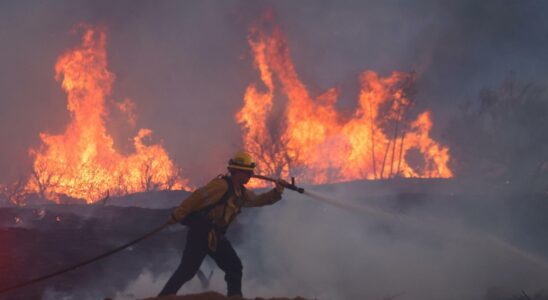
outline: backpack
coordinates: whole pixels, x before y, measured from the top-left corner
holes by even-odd
[[[199,210],[193,212],[187,215],[180,223],[191,228],[199,226],[205,226],[209,228],[214,228],[220,232],[224,234],[229,227],[230,223],[225,226],[220,226],[213,223],[213,220],[210,219],[208,215],[211,210],[220,205],[224,205],[223,218],[224,218],[230,197],[234,195],[234,188],[230,180],[230,177],[225,175],[225,176],[220,177],[225,180],[228,186],[228,190],[226,191],[218,202],[209,205]],[[239,208],[243,205],[243,201],[236,201]],[[242,194],[243,196],[245,193],[245,187],[241,186]]]

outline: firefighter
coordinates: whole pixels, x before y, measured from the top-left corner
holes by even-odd
[[[241,296],[242,264],[240,259],[231,244],[226,238],[225,234],[229,226],[239,213],[243,207],[252,207],[270,205],[280,200],[286,181],[278,179],[275,188],[267,192],[257,195],[244,187],[252,177],[256,164],[251,155],[243,151],[239,151],[228,162],[228,174],[214,178],[206,185],[196,190],[183,201],[173,212],[169,221],[171,224],[180,223],[189,227],[185,248],[179,265],[158,296],[175,295],[182,285],[193,277],[197,272],[206,255],[209,255],[224,272],[227,285],[227,296]]]

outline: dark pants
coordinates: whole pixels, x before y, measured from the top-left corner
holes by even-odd
[[[208,246],[208,234],[211,227],[203,224],[192,225],[188,232],[186,244],[180,264],[160,293],[159,296],[176,294],[183,284],[193,278],[198,271],[206,255],[209,255],[225,273],[225,280],[227,284],[227,296],[238,295],[242,295],[241,288],[242,271],[243,267],[240,259],[229,241],[225,237],[220,237],[215,251],[211,251]]]

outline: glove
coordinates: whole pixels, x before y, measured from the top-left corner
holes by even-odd
[[[174,214],[172,214],[169,219],[167,223],[170,225],[171,225],[175,224],[179,222],[173,215]]]
[[[284,190],[286,185],[288,185],[290,184],[286,181],[280,178],[278,178],[276,182],[275,189],[278,193],[282,194]]]

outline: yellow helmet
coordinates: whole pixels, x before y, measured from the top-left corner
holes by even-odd
[[[253,171],[256,165],[256,163],[250,154],[244,151],[239,151],[228,161],[228,165],[227,168],[232,169],[237,169],[249,171]]]

